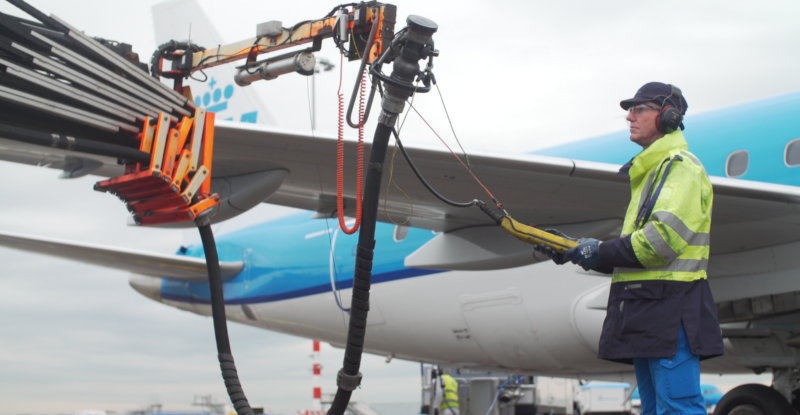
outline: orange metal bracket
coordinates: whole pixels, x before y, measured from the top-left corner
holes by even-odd
[[[117,196],[127,204],[128,209],[134,216],[135,223],[142,225],[155,225],[193,220],[202,214],[208,213],[220,204],[218,195],[210,193],[211,169],[214,133],[214,114],[197,108],[194,119],[185,117],[177,123],[166,114],[159,114],[158,119],[147,119],[140,134],[140,149],[147,149],[151,154],[151,165],[134,164],[126,165],[126,175],[95,183],[95,190],[109,192]],[[193,170],[191,165],[193,161],[201,165]]]

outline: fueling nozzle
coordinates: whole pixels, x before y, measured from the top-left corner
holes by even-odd
[[[560,253],[562,253],[573,247],[577,246],[579,243],[521,223],[515,220],[506,214],[501,214],[494,211],[482,201],[478,200],[476,205],[507,232],[521,241],[533,244],[540,244],[548,246]]]

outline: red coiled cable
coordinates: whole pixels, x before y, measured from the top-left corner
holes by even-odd
[[[343,179],[344,143],[344,98],[341,92],[343,64],[343,57],[340,57],[340,82],[338,92],[338,138],[337,161],[337,208],[339,224],[343,232],[347,234],[353,234],[359,229],[362,217],[363,173],[363,154],[364,100],[366,80],[366,70],[362,75],[360,85],[358,143],[357,168],[356,218],[354,226],[351,229],[346,226],[344,218]]]

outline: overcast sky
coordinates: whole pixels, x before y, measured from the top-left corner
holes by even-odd
[[[521,152],[623,129],[626,123],[618,102],[633,95],[641,84],[655,80],[674,83],[683,89],[692,114],[800,89],[798,2],[708,1],[574,1],[436,2],[398,1],[398,29],[408,14],[422,14],[438,23],[436,73],[452,120],[466,150]],[[83,408],[131,410],[157,399],[169,410],[188,409],[194,394],[212,394],[219,399],[226,399],[217,367],[210,319],[183,312],[146,299],[128,286],[126,273],[0,248],[0,396],[0,413],[70,413]],[[194,233],[125,227],[125,206],[113,197],[90,190],[97,177],[58,181],[57,171],[0,162],[1,230],[170,253],[186,241],[195,239]],[[310,341],[233,324],[230,335],[249,401],[288,415],[310,406]],[[30,1],[44,12],[55,14],[89,34],[131,43],[144,60],[155,47],[150,7],[155,1]],[[298,2],[200,1],[226,43],[254,36],[256,23],[280,19],[285,25],[325,15],[336,4],[317,0]],[[411,402],[419,400],[418,363],[365,358],[363,399],[370,402]],[[283,127],[308,132],[307,77],[287,76],[253,86]],[[318,76],[318,130],[335,132],[337,71]],[[437,95],[419,96],[414,103],[441,134],[449,129]],[[341,352],[324,345],[323,391],[334,392],[334,373],[341,365]],[[412,115],[403,131],[406,140],[436,145],[435,137]],[[266,205],[240,219],[239,226],[288,214],[292,210]],[[350,91],[357,68],[354,62],[344,67],[345,90]],[[339,63],[332,43],[326,41],[319,55]],[[11,4],[0,3],[2,13],[14,12]],[[716,384],[730,384],[739,380],[713,379]],[[224,225],[219,231],[230,231],[235,225]]]

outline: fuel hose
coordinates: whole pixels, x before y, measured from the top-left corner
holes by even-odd
[[[361,383],[360,365],[364,346],[368,315],[375,241],[375,233],[378,211],[382,174],[389,141],[398,116],[403,110],[405,104],[413,92],[387,83],[381,105],[382,109],[375,132],[367,168],[367,172],[363,190],[362,219],[357,248],[350,314],[343,366],[337,374],[337,391],[327,415],[344,415],[353,392]],[[418,61],[425,46],[432,43],[432,36],[439,27],[435,23],[421,16],[410,15],[407,19],[407,24],[416,34],[404,38],[398,54],[393,64],[393,74],[397,81],[412,85],[415,76],[420,73]],[[394,20],[394,15],[385,17],[390,21]]]
[[[222,374],[229,397],[238,415],[255,415],[244,393],[233,358],[228,334],[221,274],[218,255],[214,237],[208,217],[202,217],[196,221],[199,230],[205,255],[209,279],[210,297],[214,329],[219,361]]]
[[[349,324],[343,366],[337,375],[338,388],[331,407],[328,412],[329,415],[342,415],[346,409],[354,389],[360,385],[361,377],[360,366],[364,343],[367,322],[375,242],[374,238],[376,226],[383,166],[392,130],[389,126],[378,123],[373,140],[364,187],[364,198],[362,206],[362,220],[358,241]]]

